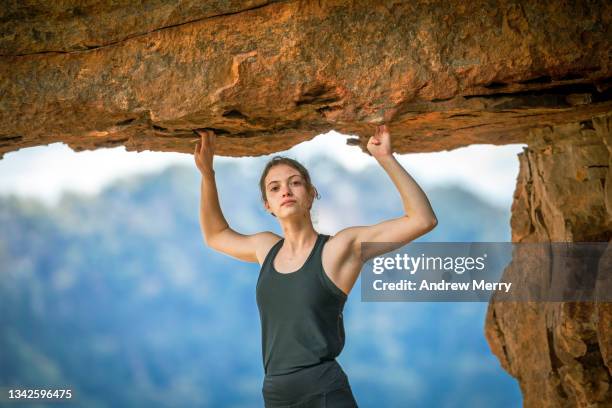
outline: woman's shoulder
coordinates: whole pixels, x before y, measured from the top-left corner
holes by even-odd
[[[355,241],[357,227],[349,227],[332,234],[323,234],[328,236],[325,243],[325,252],[329,256],[343,260],[352,256],[357,256],[355,249],[356,246]]]
[[[267,255],[275,244],[276,244],[283,239],[283,237],[273,232],[269,231],[264,231],[253,235],[256,241],[256,253],[259,265],[263,265],[264,262]]]
[[[357,227],[349,227],[336,232],[337,233],[321,234],[327,237],[327,241],[332,245],[337,246],[347,246],[354,238],[354,233],[351,232]]]

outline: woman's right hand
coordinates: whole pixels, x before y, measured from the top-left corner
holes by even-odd
[[[213,168],[213,162],[216,136],[214,132],[210,130],[194,130],[197,134],[201,136],[201,139],[196,143],[194,155],[196,165],[202,174],[207,173],[207,174],[214,173]]]

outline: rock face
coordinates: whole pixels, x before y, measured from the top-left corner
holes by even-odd
[[[612,302],[490,302],[488,310],[485,333],[491,349],[498,357],[503,368],[519,380],[524,399],[524,405],[530,407],[612,407]],[[519,155],[520,169],[512,209],[512,242],[610,242],[612,236],[612,114],[606,114],[585,122],[535,130],[530,135],[528,147]],[[608,243],[608,248],[601,260],[597,285],[605,285],[609,294],[612,278],[612,245]],[[537,268],[513,267],[514,259],[505,272],[514,276],[511,280],[542,284],[542,277],[536,273]]]
[[[612,3],[605,1],[578,2],[454,1],[444,3],[421,1],[348,2],[344,1],[215,1],[209,2],[152,0],[138,7],[126,0],[107,5],[89,0],[54,2],[4,2],[0,24],[0,155],[16,149],[62,141],[76,150],[125,145],[128,150],[192,152],[193,128],[211,128],[217,130],[219,154],[236,156],[265,154],[284,149],[331,129],[361,137],[354,141],[364,147],[376,124],[386,120],[393,132],[395,148],[399,153],[437,151],[478,143],[502,144],[524,142],[529,128],[581,121],[611,110],[610,22]]]
[[[477,143],[502,144],[523,142],[529,146],[519,158],[521,165],[512,211],[513,242],[569,241],[610,241],[612,228],[611,122],[612,102],[610,52],[612,5],[610,1],[546,2],[520,1],[351,1],[184,1],[111,2],[66,0],[61,2],[5,1],[0,11],[0,156],[13,150],[61,141],[78,150],[124,145],[131,151],[153,150],[193,153],[193,128],[211,128],[218,134],[217,153],[228,156],[254,156],[282,150],[332,129],[358,137],[349,141],[364,148],[377,123],[388,123],[396,153],[441,151]],[[604,303],[511,304],[492,302],[485,325],[488,342],[506,370],[519,380],[527,407],[612,406],[612,305]],[[536,279],[523,270],[524,280]]]

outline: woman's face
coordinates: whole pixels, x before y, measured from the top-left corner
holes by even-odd
[[[280,164],[271,168],[265,178],[265,184],[267,201],[265,204],[266,209],[271,212],[279,218],[292,214],[300,214],[309,211],[313,198],[306,187],[306,183],[300,172],[291,166],[284,164]]]

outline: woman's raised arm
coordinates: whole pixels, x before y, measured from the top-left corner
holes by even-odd
[[[384,221],[374,225],[350,227],[337,233],[338,238],[351,248],[354,256],[364,261],[378,255],[397,249],[430,231],[437,225],[437,219],[427,197],[420,187],[416,182],[401,165],[393,155],[391,149],[390,134],[385,124],[377,127],[375,135],[370,138],[367,146],[368,150],[390,177],[401,197],[405,214],[400,217]],[[361,254],[361,242],[397,243],[393,245],[380,246],[379,249],[371,248],[367,254]]]
[[[196,165],[202,175],[201,184],[200,217],[200,223],[205,244],[213,249],[238,259],[249,262],[257,262],[262,263],[267,251],[279,238],[276,234],[266,231],[250,235],[241,234],[231,229],[224,216],[220,207],[213,166],[216,134],[209,130],[203,131],[194,131],[202,137],[196,144],[194,155]]]

